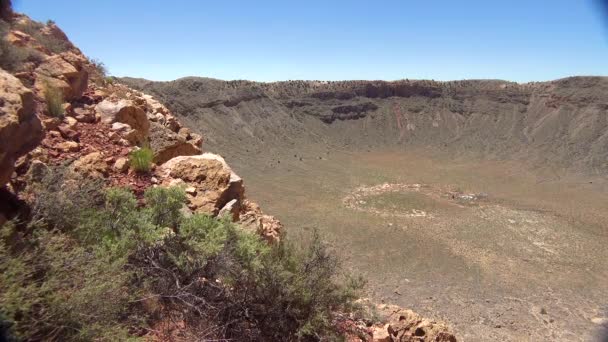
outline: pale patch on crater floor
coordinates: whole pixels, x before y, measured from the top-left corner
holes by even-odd
[[[424,218],[431,219],[443,214],[451,209],[468,207],[478,205],[487,198],[487,194],[462,193],[462,191],[437,188],[422,184],[385,183],[372,186],[360,186],[343,198],[343,205],[350,209],[373,214],[383,217],[408,218]]]

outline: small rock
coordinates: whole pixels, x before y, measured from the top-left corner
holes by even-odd
[[[76,141],[78,141],[80,137],[80,133],[70,128],[66,125],[59,125],[58,129],[61,134],[61,136],[65,139]]]
[[[124,172],[128,171],[129,167],[129,161],[127,158],[121,157],[122,158],[118,158],[114,164],[114,168],[120,172],[124,173]]]
[[[67,115],[71,115],[72,113],[72,107],[71,103],[63,103],[62,108],[63,106],[64,113]]]
[[[80,147],[80,146],[77,142],[71,141],[64,141],[56,146],[57,148],[58,149],[65,152],[75,152],[79,151]]]
[[[156,177],[151,177],[150,181],[152,182],[150,183],[157,184],[158,184],[159,181],[158,180]]]
[[[186,187],[185,190],[186,193],[194,196],[195,194],[196,196],[196,192],[197,192],[195,187],[189,186],[191,187]]]
[[[75,129],[78,122],[75,118],[69,116],[65,116],[63,121],[67,124],[68,128],[73,129]]]
[[[49,131],[56,130],[61,123],[61,121],[59,118],[53,117],[54,118],[50,118],[42,120],[43,125],[45,129],[45,130]]]
[[[546,315],[547,313],[546,309],[545,308],[541,308],[540,313],[541,314]]]
[[[375,342],[391,342],[392,340],[388,332],[388,324],[384,326],[374,326],[372,332],[372,341]]]
[[[48,134],[50,137],[59,138],[61,137],[61,133],[57,131],[52,131],[48,132]]]
[[[83,108],[79,107],[79,108],[74,109],[74,117],[78,122],[89,123],[94,123],[96,120],[95,114],[92,112]]]

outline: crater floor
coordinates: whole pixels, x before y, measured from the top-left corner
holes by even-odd
[[[585,341],[597,334],[599,321],[605,316],[608,303],[608,208],[608,183],[606,179],[561,174],[552,169],[533,171],[516,162],[460,160],[423,151],[333,152],[322,157],[290,155],[271,165],[234,158],[236,163],[248,164],[238,170],[247,180],[249,194],[284,222],[289,229],[289,237],[297,239],[306,231],[316,227],[332,241],[348,268],[368,278],[370,296],[379,301],[395,303],[451,323],[465,341]]]

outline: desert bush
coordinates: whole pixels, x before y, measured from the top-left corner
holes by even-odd
[[[177,228],[181,218],[180,210],[184,205],[186,201],[186,196],[185,192],[182,188],[176,187],[167,188],[161,187],[156,187],[154,188],[150,188],[145,191],[145,195],[147,211],[151,223],[157,226],[164,227]]]
[[[10,334],[18,340],[68,341],[101,339],[106,340],[124,340],[128,338],[129,306],[131,298],[127,285],[130,274],[124,267],[124,260],[109,260],[93,249],[84,248],[66,234],[56,231],[37,230],[35,235],[28,237],[15,233],[13,224],[2,227],[2,239],[0,239],[0,311],[9,325]],[[21,240],[20,249],[12,248],[16,239]]]
[[[270,340],[318,340],[333,335],[332,320],[335,311],[350,312],[362,282],[351,280],[342,274],[337,260],[315,232],[308,247],[302,250],[287,242],[271,246],[256,234],[244,230],[227,219],[219,219],[203,214],[195,214],[187,218],[181,216],[180,210],[187,200],[182,189],[158,187],[145,192],[146,207],[140,207],[133,193],[129,189],[113,188],[100,192],[78,194],[79,189],[86,189],[85,183],[70,183],[59,173],[51,169],[38,186],[41,195],[34,204],[30,228],[20,232],[11,224],[5,225],[0,236],[0,314],[16,336],[25,340],[124,340],[131,333],[158,319],[178,319],[186,323],[194,338]],[[142,303],[151,298],[157,302],[151,311]],[[52,213],[62,206],[66,206],[65,212]]]
[[[144,146],[131,152],[129,156],[130,158],[130,164],[133,169],[138,172],[146,172],[150,171],[154,155],[152,150],[148,147]]]
[[[66,166],[60,165],[47,168],[42,176],[40,182],[31,181],[29,191],[33,200],[31,204],[32,217],[32,221],[47,227],[65,230],[72,230],[81,224],[88,210],[100,207],[103,203],[104,199],[103,189],[103,181],[96,179],[72,179],[69,176],[70,169]]]
[[[62,118],[65,114],[63,105],[64,101],[64,97],[62,91],[56,87],[47,82],[44,86],[44,94],[48,115],[54,117]]]
[[[89,60],[95,71],[99,77],[103,79],[107,77],[107,72],[108,74],[107,68],[105,64],[99,60],[95,58],[89,58]]]
[[[214,322],[216,337],[229,338],[250,337],[254,340],[275,340],[317,339],[333,335],[332,319],[334,311],[348,312],[355,309],[354,302],[363,283],[358,279],[345,278],[341,275],[338,261],[315,233],[308,249],[300,252],[290,243],[282,243],[277,246],[270,246],[258,236],[244,231],[227,220],[220,220],[199,214],[183,220],[177,233],[164,244],[162,252],[148,250],[146,258],[155,260],[144,276],[149,281],[149,291],[156,294],[176,310],[188,309],[195,317],[204,316],[207,323]],[[201,283],[200,278],[209,280]]]

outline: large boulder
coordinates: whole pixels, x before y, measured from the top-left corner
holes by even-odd
[[[184,156],[197,155],[201,153],[201,149],[192,143],[158,123],[152,121],[151,126],[149,139],[150,141],[150,146],[154,153],[154,162],[157,164],[161,164],[175,157]]]
[[[236,198],[238,204],[242,202],[244,195],[244,186],[241,178],[232,171],[221,156],[210,153],[193,156],[181,156],[173,158],[160,166],[159,171],[163,178],[164,185],[183,185],[188,188],[189,208],[194,211],[217,215],[222,208],[229,202]]]
[[[61,90],[66,101],[80,98],[86,89],[88,84],[88,73],[84,67],[85,59],[70,52],[68,52],[57,55],[53,55],[49,57],[35,70],[36,78],[35,88],[38,92],[43,93],[48,85],[52,86]]]
[[[118,122],[129,125],[131,129],[135,130],[135,141],[141,143],[146,143],[150,132],[150,123],[144,111],[140,107],[135,105],[131,100],[122,100],[114,101],[107,99],[96,105],[96,112],[100,115],[102,123],[111,124]]]
[[[21,156],[33,149],[39,144],[43,137],[43,129],[40,121],[34,112],[35,107],[33,94],[29,89],[25,88],[19,80],[0,68],[0,187],[8,182],[13,171],[15,161]]]

